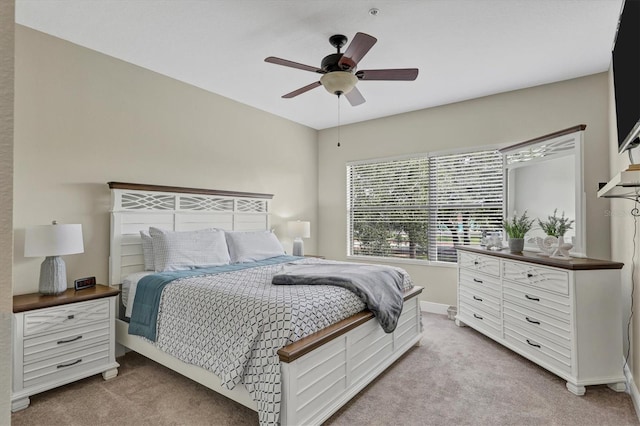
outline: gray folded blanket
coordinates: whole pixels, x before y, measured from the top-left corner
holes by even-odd
[[[292,265],[286,265],[282,273],[275,274],[271,283],[279,285],[333,285],[345,288],[356,294],[366,305],[369,310],[373,313],[385,332],[390,333],[394,331],[403,306],[403,275],[398,271],[390,267],[377,265],[355,264],[324,264]]]

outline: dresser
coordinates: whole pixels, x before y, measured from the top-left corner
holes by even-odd
[[[115,324],[116,300],[119,290],[105,286],[99,285],[95,287],[76,291],[72,288],[59,295],[27,294],[13,297],[13,380],[11,402],[11,410],[14,412],[28,407],[30,403],[30,396],[101,372],[105,380],[116,377],[119,365],[115,360]]]
[[[620,270],[623,263],[584,258],[554,259],[527,251],[517,254],[504,251],[493,251],[471,246],[458,246],[458,306],[456,325],[469,326],[482,333],[567,381],[566,385],[569,391],[577,395],[584,395],[587,385],[606,384],[615,391],[624,391],[626,381],[623,372],[621,296]]]

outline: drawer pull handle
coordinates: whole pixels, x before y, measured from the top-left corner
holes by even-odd
[[[529,339],[526,339],[526,342],[530,345],[538,348],[542,348],[540,347],[542,346],[536,343],[532,343]]]
[[[528,318],[530,317],[525,317],[528,322],[534,324],[540,325],[541,324],[540,321],[534,319]]]
[[[528,296],[530,295],[525,294],[525,298],[527,298],[529,300],[536,301],[540,301],[540,299],[536,297]]]
[[[57,344],[63,344],[73,342],[78,340],[82,338],[82,335],[80,335],[73,338],[66,340],[61,340],[57,341]]]
[[[70,320],[75,318],[75,315],[71,314],[72,315],[68,315],[67,318],[68,319]]]
[[[482,320],[483,320],[483,317],[474,313],[475,314],[473,314],[475,318]]]
[[[58,367],[55,367],[59,369],[75,365],[83,361],[81,360],[83,359],[79,359],[75,361],[67,364],[62,364],[56,366]]]
[[[477,283],[483,283],[483,280],[481,280],[474,278],[473,281]]]
[[[474,295],[473,298],[474,300],[481,301],[482,303],[483,299],[478,297]]]
[[[527,273],[527,278],[531,278],[535,275],[534,274],[530,273]]]
[[[478,260],[474,261],[474,265],[478,265],[480,263],[477,261]]]

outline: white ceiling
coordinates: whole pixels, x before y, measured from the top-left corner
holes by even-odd
[[[16,22],[308,126],[319,130],[338,125],[338,99],[320,87],[292,99],[281,99],[282,95],[318,80],[318,74],[266,63],[263,58],[274,56],[318,67],[322,58],[335,51],[328,41],[329,36],[337,33],[345,35],[351,40],[356,32],[365,32],[377,38],[378,42],[360,62],[359,69],[418,67],[421,73],[414,82],[360,81],[357,86],[368,102],[352,108],[345,98],[340,100],[340,123],[347,124],[607,71],[622,0],[274,0],[16,0]],[[381,11],[376,17],[368,13],[373,6]]]

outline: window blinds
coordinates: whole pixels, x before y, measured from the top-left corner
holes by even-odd
[[[479,151],[467,153],[429,157],[430,176],[429,181],[429,258],[433,261],[456,261],[456,254],[453,246],[457,244],[480,244],[481,236],[501,231],[502,225],[504,192],[502,155],[496,151]]]
[[[428,156],[367,162],[352,163],[347,165],[348,247],[348,255],[376,256],[451,262],[456,262],[455,244],[479,243],[482,235],[500,230],[503,211],[503,173],[502,154],[493,150],[459,154]]]

